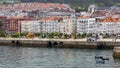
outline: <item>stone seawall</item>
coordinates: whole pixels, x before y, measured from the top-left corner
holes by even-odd
[[[116,42],[104,41],[93,42],[89,42],[89,43],[85,41],[87,40],[83,39],[26,39],[20,38],[22,39],[16,38],[4,38],[0,39],[0,45],[3,46],[16,46],[31,47],[48,47],[63,48],[81,48],[96,49],[111,49],[115,47],[120,45],[120,42]]]

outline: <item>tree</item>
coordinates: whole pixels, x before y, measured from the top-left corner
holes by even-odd
[[[35,36],[39,37],[41,34],[39,33],[35,33]]]
[[[83,33],[82,36],[82,38],[85,38],[86,37],[86,33]]]
[[[34,38],[35,34],[34,36],[34,33],[30,32],[27,34],[27,38]]]
[[[59,38],[59,33],[55,32],[54,34],[54,38]]]
[[[63,34],[64,33],[59,33],[59,38],[62,38]]]
[[[64,34],[64,38],[68,39],[69,37],[69,35],[68,34]]]
[[[76,37],[76,36],[73,32],[71,35],[72,40],[73,39],[77,38]]]
[[[5,37],[6,36],[6,32],[4,31],[0,31],[0,37]]]
[[[81,38],[81,33],[78,33],[77,36],[77,38]]]
[[[53,38],[54,37],[54,33],[48,33],[48,38]]]
[[[19,38],[20,37],[20,33],[15,33],[10,36],[14,38]]]
[[[20,36],[26,36],[27,34],[28,33],[24,33],[20,32]]]
[[[107,33],[105,35],[107,39],[109,36],[109,34]]]
[[[92,35],[92,33],[88,33],[87,36],[87,37],[91,37]]]
[[[78,13],[82,10],[78,8],[80,7],[75,7],[75,12],[79,12]]]
[[[56,31],[54,34],[54,36],[58,36],[59,35]]]

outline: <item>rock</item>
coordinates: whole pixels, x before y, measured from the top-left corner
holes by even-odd
[[[120,58],[120,47],[114,47],[113,52],[113,57]]]

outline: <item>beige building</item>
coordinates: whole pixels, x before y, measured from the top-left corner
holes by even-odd
[[[40,22],[37,20],[33,20],[29,21],[21,21],[21,32],[25,33],[30,32],[38,33],[41,32],[40,27]]]

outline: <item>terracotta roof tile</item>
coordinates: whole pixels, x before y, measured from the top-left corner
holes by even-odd
[[[107,17],[103,19],[97,19],[99,23],[100,22],[120,22],[120,18],[117,18]]]

